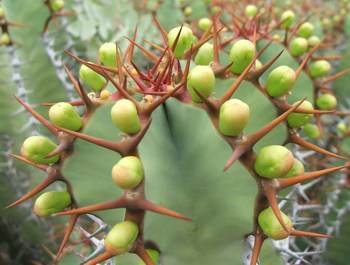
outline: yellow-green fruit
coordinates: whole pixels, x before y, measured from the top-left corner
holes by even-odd
[[[282,176],[282,178],[288,178],[304,174],[305,168],[304,170],[304,166],[299,160],[295,159],[294,160],[293,165],[291,169],[290,169],[286,175]]]
[[[309,22],[306,22],[302,24],[299,28],[297,32],[298,36],[305,38],[307,38],[311,36],[314,32],[315,28],[313,24]]]
[[[275,215],[271,207],[265,209],[259,214],[258,218],[258,222],[265,235],[275,240],[280,240],[288,237],[289,235],[279,221]],[[285,226],[291,230],[293,228],[293,224],[290,218],[282,212],[283,213],[281,213]]]
[[[337,125],[337,130],[338,134],[342,135],[341,136],[345,135],[348,131],[348,128],[345,122],[339,122]]]
[[[256,49],[254,44],[251,41],[244,39],[235,42],[232,47],[229,54],[230,58],[230,59],[233,63],[231,67],[231,71],[235,74],[241,74],[245,69],[252,61],[256,53]]]
[[[79,73],[80,78],[83,83],[90,87],[90,88],[96,92],[97,92],[103,89],[105,86],[107,82],[105,78],[104,77],[93,70],[91,69],[87,66],[83,64],[80,68]]]
[[[0,6],[0,20],[4,18],[5,17],[5,13],[4,9]]]
[[[36,214],[43,217],[51,215],[55,213],[63,211],[66,208],[71,205],[71,197],[69,193],[70,192],[62,191],[49,191],[51,192],[46,192],[42,194],[36,199],[33,210]]]
[[[64,1],[62,0],[51,0],[50,2],[50,6],[52,10],[52,11],[57,12],[63,9],[64,5]]]
[[[301,37],[297,37],[292,40],[289,47],[290,48],[290,52],[292,56],[300,56],[304,54],[307,51],[308,47],[308,43],[307,39]]]
[[[75,108],[71,105],[69,103],[63,102],[59,102],[61,103],[57,103],[50,108],[49,113],[49,117],[52,122],[53,123],[58,126],[64,128],[74,131],[78,131],[82,126],[83,124],[82,119]]]
[[[228,136],[238,136],[242,132],[246,125],[249,119],[250,115],[250,109],[248,105],[242,101],[238,99],[230,99],[221,105],[220,109],[219,118],[219,129],[222,134]]]
[[[335,109],[337,105],[337,101],[336,97],[331,94],[327,94],[327,93],[322,95],[317,98],[316,103],[317,107],[322,110],[331,110]]]
[[[218,6],[213,6],[211,10],[211,14],[214,15],[218,14],[221,10],[222,9]]]
[[[258,153],[256,159],[254,166],[255,170],[260,176],[268,178],[279,178],[287,174],[292,167],[294,162],[294,158],[292,153],[288,149],[283,146],[277,145],[271,145],[262,148]]]
[[[154,263],[154,264],[158,264],[160,256],[160,254],[157,250],[153,249],[146,249],[147,252],[151,259]],[[141,262],[137,265],[147,265],[142,261],[139,261]]]
[[[0,37],[0,45],[8,45],[12,42],[11,41],[10,37],[8,33],[2,33]]]
[[[52,141],[46,137],[42,136],[31,136],[26,139],[23,143],[21,148],[21,152],[22,156],[35,163],[40,164],[51,164],[56,163],[59,159],[59,155],[58,155],[48,158],[45,157],[52,151],[56,149],[57,145]]]
[[[212,21],[208,18],[202,18],[198,21],[198,25],[199,29],[203,30],[204,31],[208,30],[212,25]]]
[[[184,10],[184,15],[187,16],[191,16],[192,14],[192,8],[189,6],[187,6]]]
[[[298,128],[308,123],[312,119],[313,115],[313,114],[302,113],[292,112],[292,113],[288,115],[287,121],[289,126],[293,128]],[[313,104],[306,100],[296,109],[299,110],[313,110]],[[298,101],[294,103],[293,106],[298,104],[301,101]]]
[[[308,38],[308,46],[312,48],[313,47],[317,46],[320,42],[320,38],[317,36],[312,36]]]
[[[136,187],[142,182],[144,175],[143,167],[141,162],[139,158],[135,156],[127,156],[120,159],[117,164],[116,163],[112,169],[112,178],[113,180],[120,188],[125,189],[132,189]]]
[[[295,13],[293,11],[289,10],[288,10],[284,12],[283,12],[281,16],[281,20],[282,22],[281,27],[285,29],[287,29],[291,27],[294,22],[295,18]]]
[[[193,35],[192,31],[189,27],[183,26],[179,37],[174,50],[174,54],[177,58],[181,58],[184,54],[185,51],[191,47],[193,40]],[[178,35],[181,28],[182,27],[177,27],[172,29],[171,29],[168,34],[168,44],[171,49],[175,45],[175,41]]]
[[[309,70],[311,77],[316,78],[323,77],[329,74],[331,70],[331,66],[329,62],[325,60],[319,60],[314,62],[309,66]]]
[[[195,89],[203,95],[203,96],[208,97],[210,96],[215,86],[215,76],[213,71],[210,66],[198,65],[193,68],[190,72],[188,76],[188,80],[187,87],[193,101],[197,103],[198,103],[202,102],[201,98],[198,96],[194,89]]]
[[[260,70],[261,69],[263,65],[260,60],[257,59],[255,62],[255,70]]]
[[[195,59],[195,63],[198,65],[209,65],[213,60],[213,45],[209,43],[204,43],[199,49],[196,55]]]
[[[258,8],[254,5],[250,4],[252,5],[247,5],[245,9],[245,15],[250,18],[254,17],[257,13],[258,12]]]
[[[117,53],[119,53],[119,49],[117,47],[115,43],[109,42],[105,42],[107,43],[102,44],[99,49],[99,59],[102,64],[111,67],[117,67]]]
[[[117,224],[110,230],[105,239],[105,247],[107,252],[114,254],[121,254],[127,252],[132,248],[139,233],[139,231],[138,226],[134,223],[130,221],[125,221]]]
[[[317,139],[319,138],[321,134],[319,129],[317,125],[309,123],[304,126],[303,130],[306,136],[307,136],[312,139]]]
[[[332,23],[330,19],[328,18],[324,18],[322,21],[322,25],[324,29],[328,30],[331,29],[332,25]]]
[[[267,92],[270,96],[275,97],[279,97],[284,95],[288,93],[292,88],[296,80],[296,76],[295,71],[291,68],[287,66],[280,66],[271,71],[271,72],[268,77],[266,86]]]
[[[126,99],[122,99],[117,101],[114,105],[111,110],[111,117],[114,124],[123,132],[130,134],[134,134],[140,131],[141,127],[141,125],[136,106],[135,105],[131,100]]]

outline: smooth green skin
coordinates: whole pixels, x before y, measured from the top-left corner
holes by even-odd
[[[146,249],[147,252],[151,259],[154,263],[154,264],[158,264],[160,256],[160,254],[157,250],[151,249]],[[142,261],[141,261],[137,264],[140,265],[147,265]]]
[[[39,216],[45,217],[62,211],[66,208],[72,203],[70,194],[66,191],[49,191],[51,192],[46,192],[40,195],[35,201],[33,211]]]
[[[286,10],[288,11],[283,12],[281,16],[281,21],[283,21],[281,25],[282,28],[287,29],[291,27],[294,22],[295,18],[295,13],[292,11],[290,10]]]
[[[343,135],[345,135],[348,131],[348,129],[346,123],[342,122],[339,122],[337,125],[337,130],[338,134]]]
[[[141,124],[135,104],[131,101],[127,99],[122,99],[117,101],[114,105],[111,110],[111,115],[112,121],[122,132],[130,134],[134,134],[140,131],[141,127]]]
[[[303,130],[306,136],[307,136],[312,139],[318,139],[320,136],[321,135],[320,132],[319,127],[318,129],[317,125],[309,123],[304,126]]]
[[[206,31],[212,26],[212,22],[211,19],[207,18],[202,18],[198,21],[198,25],[199,29],[204,30],[202,31]]]
[[[190,48],[193,41],[193,35],[192,31],[189,27],[183,26],[178,40],[175,49],[174,48],[174,53],[175,57],[180,58],[184,55],[185,51]],[[168,34],[168,44],[170,48],[173,48],[173,46],[181,28],[182,27],[177,27],[172,29],[171,29]]]
[[[73,106],[68,103],[64,102],[54,104],[50,109],[49,112],[49,117],[53,124],[54,124],[60,127],[68,129],[73,131],[77,131],[81,128],[83,124],[82,119],[77,111]]]
[[[263,65],[260,60],[257,59],[255,62],[255,70],[257,70],[261,69]]]
[[[111,67],[117,67],[117,49],[118,49],[115,43],[109,42],[105,42],[107,43],[102,44],[99,49],[99,59],[102,64]]]
[[[238,136],[243,130],[248,122],[250,115],[250,109],[248,105],[242,101],[238,99],[230,99],[221,105],[220,109],[219,118],[219,130],[223,135],[230,136]]]
[[[286,175],[282,176],[282,178],[288,178],[304,174],[305,171],[304,166],[299,160],[295,159],[294,160],[293,165],[291,169],[290,169]]]
[[[142,164],[139,158],[135,156],[127,156],[122,158],[113,166],[112,171],[112,178],[113,180],[120,188],[125,189],[132,189],[138,186],[142,181],[144,177],[144,172]]]
[[[0,45],[6,45],[10,44],[11,41],[9,35],[10,34],[4,33],[2,35],[1,33],[0,40]]]
[[[304,54],[307,51],[308,47],[308,43],[307,39],[306,39],[302,37],[297,37],[292,40],[289,47],[290,48],[290,52],[292,56],[300,56]]]
[[[287,120],[289,126],[293,128],[297,128],[301,127],[306,124],[309,123],[313,116],[313,114],[301,113],[292,112],[292,113],[288,115]],[[297,108],[298,110],[302,109],[309,110],[313,110],[313,104],[306,100]],[[296,101],[298,102],[293,103],[293,106],[299,103],[301,101]]]
[[[0,9],[0,19],[4,18],[5,16],[5,12],[3,8],[1,6]]]
[[[198,96],[194,89],[194,88],[203,95],[203,96],[208,97],[211,95],[213,90],[215,86],[215,76],[213,71],[209,66],[199,65],[193,68],[190,72],[188,76],[188,82],[187,87],[193,101],[197,103],[198,103],[202,102],[201,98]]]
[[[57,12],[63,9],[64,5],[64,1],[62,0],[52,0],[51,2],[50,0],[50,5],[51,9],[55,12]]]
[[[21,154],[28,159],[33,162],[39,164],[51,164],[56,163],[59,159],[59,155],[54,156],[49,158],[45,158],[50,152],[54,150],[57,146],[55,143],[46,137],[42,136],[31,136],[26,139],[23,143],[21,149]]]
[[[312,48],[313,47],[317,46],[320,42],[320,38],[317,36],[312,36],[308,38],[308,46]]]
[[[199,49],[196,55],[195,60],[196,65],[209,65],[213,60],[213,45],[209,43],[204,43]]]
[[[244,70],[252,61],[256,53],[256,49],[254,44],[251,41],[243,39],[235,42],[232,47],[229,55],[230,59],[233,63],[230,69],[235,74],[241,74]]]
[[[309,22],[306,22],[302,24],[299,28],[297,32],[297,35],[304,38],[309,38],[314,32],[315,28],[313,24]]]
[[[139,231],[138,226],[134,223],[130,221],[125,221],[117,224],[110,230],[105,239],[105,243],[106,251],[113,254],[121,254],[129,251],[132,247],[134,243],[137,238]]]
[[[331,70],[331,66],[329,62],[325,60],[320,60],[313,62],[309,67],[309,72],[311,76],[311,77],[316,78],[323,77],[329,74]]]
[[[93,91],[98,92],[104,88],[107,83],[106,79],[101,75],[91,69],[87,66],[83,64],[80,68],[79,73],[80,78],[83,82],[85,84],[90,87]]]
[[[254,5],[247,5],[245,9],[245,15],[250,18],[254,17],[257,14],[258,10],[256,6]]]
[[[255,170],[260,176],[272,179],[281,177],[287,174],[292,167],[294,162],[293,154],[289,150],[283,146],[277,145],[271,145],[262,148],[258,153],[256,159],[254,166]]]
[[[192,15],[192,11],[193,11],[191,7],[189,6],[187,6],[184,10],[184,15],[187,16],[187,17]]]
[[[337,101],[336,97],[331,94],[324,94],[320,96],[319,96],[316,101],[316,105],[319,109],[324,110],[331,110],[335,109],[337,105]]]
[[[274,97],[278,97],[282,96],[286,94],[290,91],[294,84],[296,80],[296,76],[295,71],[291,68],[287,66],[280,66],[271,71],[271,72],[268,77],[266,86],[267,92],[270,96]]]
[[[271,207],[265,209],[259,214],[258,218],[258,222],[265,235],[275,240],[280,240],[288,237],[289,235],[288,234],[282,226],[273,212],[273,211]],[[293,224],[290,218],[282,212],[281,214],[285,225],[287,227],[291,229],[293,228]]]

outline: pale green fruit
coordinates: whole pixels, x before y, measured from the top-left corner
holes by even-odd
[[[292,153],[288,149],[283,146],[277,145],[271,145],[262,148],[258,153],[256,159],[254,166],[255,170],[260,176],[268,178],[278,178],[283,176],[287,174],[292,167],[294,162],[294,158]]]
[[[184,15],[188,17],[191,16],[193,11],[191,7],[189,6],[187,6],[184,10]]]
[[[126,99],[122,99],[117,101],[114,105],[111,110],[111,117],[114,124],[123,132],[130,134],[134,134],[140,131],[141,127],[141,123],[138,114],[137,109],[135,105],[131,100]]]
[[[291,68],[287,66],[280,66],[271,71],[271,72],[268,77],[266,86],[267,92],[270,96],[275,97],[279,97],[284,95],[288,93],[292,88],[296,80],[296,76],[295,71]]]
[[[23,143],[21,148],[21,152],[22,156],[35,163],[40,164],[51,164],[56,163],[59,159],[59,155],[56,155],[52,157],[48,158],[45,157],[52,151],[56,149],[57,145],[52,141],[46,137],[42,136],[31,136],[26,139]]]
[[[5,13],[4,9],[0,6],[0,20],[4,18],[5,17]]]
[[[245,69],[252,61],[253,60],[256,53],[256,49],[254,44],[251,41],[244,39],[235,42],[232,47],[229,55],[230,59],[233,63],[230,69],[235,74],[241,74]]]
[[[207,31],[212,25],[212,21],[208,18],[201,18],[198,22],[198,28],[204,31]]]
[[[119,49],[117,47],[115,43],[109,42],[105,42],[107,43],[102,44],[99,49],[99,59],[102,64],[111,67],[117,67],[117,53],[119,53]]]
[[[294,22],[295,18],[295,13],[292,11],[290,10],[286,10],[288,11],[283,12],[281,16],[281,21],[283,21],[281,25],[282,28],[287,29],[291,27]]]
[[[307,38],[311,36],[314,32],[315,28],[313,24],[309,22],[306,22],[302,24],[299,28],[297,32],[298,36],[305,38]]]
[[[302,113],[292,112],[292,113],[288,115],[287,121],[289,126],[293,128],[298,128],[308,123],[309,123],[313,116],[313,114]],[[296,109],[299,110],[303,109],[306,110],[313,110],[313,104],[306,100]],[[294,103],[293,106],[298,104],[301,101],[298,101]]]
[[[263,66],[263,64],[259,61],[261,60],[256,60],[255,63],[255,70],[260,70]]]
[[[192,31],[189,27],[183,26],[178,40],[176,46],[174,50],[174,54],[177,58],[181,58],[184,54],[185,51],[191,47],[193,40],[193,35]],[[173,46],[181,28],[182,27],[177,27],[172,29],[171,29],[168,34],[168,44],[170,48],[173,48]]]
[[[213,60],[213,45],[209,43],[204,43],[199,49],[196,55],[195,59],[195,63],[198,65],[209,65]]]
[[[309,69],[309,70],[311,77],[316,78],[323,77],[329,74],[331,70],[331,66],[329,62],[325,60],[318,60],[310,64]]]
[[[228,136],[238,136],[242,132],[246,125],[249,119],[250,115],[250,109],[248,105],[242,101],[238,99],[230,99],[222,104],[220,108],[219,121],[219,129],[222,134]]]
[[[144,175],[143,167],[141,162],[139,158],[135,156],[127,156],[120,159],[117,164],[116,163],[112,169],[112,178],[113,180],[120,188],[125,189],[132,189],[136,187],[142,182]]]
[[[317,125],[313,124],[311,124],[309,123],[304,126],[303,130],[306,136],[307,136],[312,139],[317,139],[319,138],[321,134],[319,129]]]
[[[292,56],[300,56],[304,54],[307,51],[308,47],[308,43],[307,39],[301,37],[297,37],[292,40],[289,47],[290,48],[290,52]]]
[[[259,214],[258,218],[258,222],[265,235],[275,240],[280,240],[288,237],[289,235],[279,221],[275,215],[271,207],[265,209]],[[291,230],[293,228],[293,224],[290,218],[282,212],[281,213],[285,226]]]
[[[52,10],[52,11],[57,12],[63,9],[64,5],[64,1],[62,0],[51,0],[50,2],[50,6]]]
[[[317,98],[316,103],[317,107],[322,110],[331,110],[335,109],[337,105],[337,101],[336,97],[331,94],[329,94],[325,93]]]
[[[195,91],[194,88],[203,95],[203,96],[208,97],[210,96],[215,86],[215,76],[213,71],[210,66],[198,65],[193,68],[190,72],[188,76],[188,80],[187,87],[193,101],[197,103],[203,102],[202,101]]]
[[[348,128],[346,123],[344,122],[339,122],[337,125],[337,130],[338,134],[343,135],[344,135],[348,132]]]
[[[96,92],[97,92],[103,89],[107,83],[106,79],[104,77],[93,70],[91,69],[87,66],[83,64],[80,68],[79,73],[80,78],[83,83],[90,87],[90,88]]]
[[[49,191],[51,192],[46,192],[42,194],[36,199],[33,210],[38,216],[43,216],[41,217],[49,216],[55,213],[57,213],[62,211],[66,208],[71,205],[72,201],[69,192],[65,191]]]
[[[75,108],[71,105],[69,103],[63,102],[59,102],[61,103],[57,103],[50,108],[49,113],[49,117],[52,122],[53,123],[58,126],[64,128],[74,131],[78,131],[82,126],[83,124],[82,119]]]
[[[154,264],[158,264],[160,258],[160,254],[157,250],[153,249],[146,249],[147,252],[150,257],[154,263]],[[142,261],[141,260],[139,264],[138,262],[138,265],[147,265]]]
[[[8,45],[12,42],[11,41],[10,37],[8,33],[2,33],[0,37],[0,45]]]
[[[138,236],[139,232],[138,226],[134,223],[130,221],[125,221],[117,224],[110,230],[105,239],[105,247],[107,252],[114,254],[122,254],[129,251],[133,246]]]
[[[305,171],[304,166],[299,160],[295,159],[294,160],[293,165],[291,169],[290,169],[286,175],[282,176],[282,178],[288,178],[304,174]]]
[[[323,28],[327,30],[331,29],[332,25],[332,21],[328,18],[324,18],[323,20],[322,18],[322,24]]]
[[[313,47],[317,46],[320,42],[320,38],[317,36],[312,36],[308,38],[308,46],[312,48]]]
[[[254,5],[250,4],[251,5],[247,5],[245,9],[245,15],[250,18],[254,17],[257,13],[258,12],[258,8]]]

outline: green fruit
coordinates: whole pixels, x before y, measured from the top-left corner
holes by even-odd
[[[143,167],[141,162],[139,158],[135,156],[128,156],[120,159],[117,164],[116,163],[112,169],[112,178],[113,180],[120,188],[125,189],[132,189],[136,187],[142,182],[144,175]]]
[[[331,94],[323,94],[317,98],[316,103],[317,107],[322,110],[331,110],[335,109],[337,105],[337,101],[336,97]]]
[[[5,13],[4,9],[0,6],[0,20],[4,18],[5,17]]]
[[[266,86],[267,92],[270,96],[275,97],[279,97],[284,95],[288,93],[292,88],[296,80],[296,76],[295,71],[291,68],[287,66],[280,66],[271,71],[271,72],[268,77]]]
[[[61,103],[57,103],[50,108],[49,113],[49,117],[52,122],[53,123],[58,126],[64,128],[74,131],[78,131],[82,126],[83,124],[82,119],[79,115],[77,111],[73,106],[68,103],[64,102],[59,102]]]
[[[309,65],[309,70],[311,77],[316,78],[323,77],[329,74],[331,70],[331,66],[329,62],[325,60],[318,60]]]
[[[199,49],[196,55],[195,59],[195,63],[198,65],[209,65],[213,60],[213,45],[209,43],[204,43]]]
[[[209,66],[199,65],[193,68],[190,72],[188,76],[188,82],[187,87],[193,101],[197,103],[198,103],[202,102],[201,98],[198,96],[194,89],[194,88],[203,95],[203,96],[208,97],[210,96],[215,86],[215,76],[213,71]]]
[[[189,6],[187,6],[184,10],[184,15],[188,17],[192,15],[192,8]]]
[[[321,134],[319,129],[317,125],[313,124],[309,124],[311,123],[307,124],[306,124],[303,129],[306,136],[307,136],[312,139],[317,139],[319,138]]]
[[[282,28],[287,29],[291,27],[294,22],[295,18],[295,13],[292,11],[290,10],[286,10],[288,11],[283,12],[281,16],[281,21],[283,21],[281,25]]]
[[[231,71],[235,74],[241,74],[244,70],[252,61],[255,55],[256,51],[255,45],[250,41],[248,40],[243,39],[235,42],[232,47],[230,51],[230,59],[233,63],[231,67]]]
[[[119,49],[117,47],[115,43],[109,42],[105,42],[107,43],[102,44],[99,49],[99,59],[102,64],[111,67],[117,67],[117,53],[119,53]]]
[[[157,250],[153,249],[146,249],[147,252],[151,259],[154,263],[154,264],[158,264],[160,256],[160,254]],[[142,261],[139,261],[141,262],[137,265],[144,265],[146,264]]]
[[[282,178],[288,178],[304,174],[305,168],[304,170],[304,166],[299,160],[295,159],[294,160],[293,165],[291,169],[290,169],[286,175],[282,176]]]
[[[313,114],[302,113],[292,112],[292,113],[288,115],[287,121],[289,126],[293,128],[298,128],[308,123],[309,123],[313,116]],[[305,100],[297,109],[298,110],[304,109],[305,110],[313,110],[313,106],[310,102]],[[298,101],[294,103],[293,106],[298,104],[301,101]]]
[[[2,33],[0,37],[0,45],[8,45],[12,42],[11,41],[10,37],[8,33]]]
[[[214,15],[218,14],[221,10],[221,7],[217,6],[213,6],[211,10],[211,14]]]
[[[134,134],[140,131],[141,127],[141,125],[136,106],[133,102],[127,99],[122,99],[117,101],[114,105],[111,110],[111,117],[114,124],[122,131],[129,134]]]
[[[42,194],[37,198],[35,202],[33,211],[39,216],[45,217],[64,210],[66,208],[72,204],[70,193],[66,191],[52,191],[50,192],[46,192]]]
[[[312,36],[308,38],[308,46],[312,48],[313,47],[317,46],[320,42],[320,38],[317,36]]]
[[[125,221],[117,224],[110,230],[105,239],[105,247],[107,252],[114,254],[121,254],[129,251],[133,246],[138,236],[139,232],[138,226],[134,223],[130,221]]]
[[[103,89],[105,86],[107,82],[105,78],[101,75],[91,69],[87,66],[83,64],[84,65],[81,65],[79,72],[80,79],[88,86],[93,90],[96,92],[97,92]]]
[[[255,70],[257,70],[261,69],[263,65],[260,61],[261,60],[256,60],[255,63]]]
[[[192,31],[189,27],[183,26],[175,48],[174,50],[174,54],[177,58],[181,58],[184,54],[185,51],[191,47],[193,40],[193,35]],[[176,27],[169,31],[168,36],[168,44],[170,48],[173,48],[173,46],[181,28],[182,27]]]
[[[250,18],[256,17],[254,16],[257,14],[258,10],[256,6],[251,4],[252,5],[247,5],[245,9],[245,15]]]
[[[254,166],[255,170],[260,176],[268,178],[278,178],[283,176],[287,174],[292,167],[294,162],[293,154],[289,150],[283,146],[277,145],[271,145],[262,148],[258,153],[256,159]]]
[[[219,129],[222,134],[228,136],[238,136],[242,132],[246,125],[249,119],[250,115],[250,109],[248,105],[242,101],[238,99],[230,99],[221,105],[220,109],[219,120]]]
[[[328,30],[331,29],[332,25],[332,23],[330,19],[328,18],[324,18],[322,21],[322,25],[324,29]]]
[[[43,136],[31,136],[26,139],[22,145],[21,149],[21,153],[24,157],[33,162],[39,164],[51,164],[56,163],[59,159],[59,155],[58,155],[48,158],[45,157],[52,151],[55,150],[57,146],[54,142],[47,138]]]
[[[198,21],[198,25],[199,29],[204,30],[202,31],[207,31],[212,25],[212,21],[208,18],[202,18]]]
[[[339,122],[337,125],[337,130],[338,134],[343,135],[347,134],[348,130],[347,126],[345,122]]]
[[[290,52],[292,56],[300,56],[304,54],[307,51],[308,47],[308,43],[307,39],[301,37],[297,37],[292,40],[289,47],[290,48]]]
[[[51,0],[50,2],[50,6],[53,12],[57,12],[63,9],[64,5],[64,1],[62,0]]]
[[[299,28],[297,32],[298,36],[305,38],[307,38],[311,36],[314,32],[315,28],[313,24],[309,22],[306,22],[302,24]]]
[[[275,215],[271,207],[265,209],[259,214],[258,218],[258,222],[265,235],[275,240],[280,240],[288,237],[290,235],[285,230]],[[281,211],[282,218],[284,222],[284,223],[289,229],[293,229],[293,224],[290,218],[282,212]]]

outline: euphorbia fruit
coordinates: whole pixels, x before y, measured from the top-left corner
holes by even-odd
[[[299,28],[297,32],[298,36],[305,38],[307,38],[311,36],[314,32],[314,30],[315,28],[313,24],[309,22],[306,22],[302,24]]]
[[[235,74],[239,74],[243,72],[246,67],[251,63],[255,55],[256,51],[255,45],[250,41],[245,39],[243,39],[235,42],[232,47],[229,55],[230,59],[233,63],[231,67],[231,71]]]
[[[116,163],[112,169],[112,178],[113,180],[120,188],[125,189],[132,189],[136,187],[140,184],[143,179],[144,175],[143,167],[141,162],[139,158],[135,156],[127,156],[120,159],[117,164]]]
[[[132,248],[134,243],[137,238],[139,231],[138,226],[134,223],[130,221],[125,221],[115,225],[109,232],[106,237],[104,242],[105,244],[106,251],[113,254],[121,254],[127,252]]]
[[[183,26],[179,37],[174,50],[174,55],[178,58],[182,57],[183,56],[185,51],[191,47],[193,40],[193,35],[192,31],[189,27]],[[175,41],[178,35],[181,28],[182,27],[177,27],[172,29],[171,29],[168,34],[168,44],[171,49],[175,45]]]
[[[248,105],[242,101],[238,99],[230,99],[222,104],[220,108],[219,121],[219,129],[222,134],[228,136],[237,136],[242,132],[246,125],[249,119],[250,115],[250,109]]]
[[[309,65],[309,69],[310,75],[314,78],[323,77],[329,74],[331,70],[331,66],[329,62],[325,60],[318,60]]]
[[[288,10],[284,12],[283,12],[281,16],[281,20],[282,22],[281,27],[285,29],[286,29],[290,28],[294,21],[295,17],[295,13],[293,11],[289,10]]]
[[[77,111],[73,106],[68,103],[64,102],[54,104],[50,109],[49,112],[49,117],[52,122],[53,123],[58,126],[64,128],[74,131],[78,131],[82,126],[83,124],[82,119],[79,115]]]
[[[258,222],[265,235],[275,240],[280,240],[288,237],[289,235],[288,233],[280,223],[276,216],[275,215],[271,207],[265,209],[259,214],[258,218]],[[285,225],[285,226],[291,230],[293,228],[293,224],[290,218],[282,212],[281,211],[282,218]]]
[[[115,43],[109,42],[105,42],[107,43],[102,44],[99,49],[99,59],[102,64],[111,67],[117,67],[117,54],[119,51]]]
[[[140,131],[141,127],[141,125],[136,106],[135,105],[131,100],[126,99],[122,99],[117,101],[114,105],[111,110],[111,117],[114,124],[122,131],[129,134],[134,134]]]
[[[63,9],[64,5],[64,1],[62,0],[51,0],[50,2],[50,6],[53,12],[57,12]]]
[[[190,72],[188,76],[188,90],[190,94],[193,101],[197,103],[198,103],[202,102],[201,98],[198,96],[194,89],[195,89],[205,97],[209,97],[211,94],[215,86],[215,76],[213,71],[210,66],[198,65],[193,68]]]
[[[287,174],[292,167],[294,162],[294,158],[292,153],[286,147],[278,145],[271,145],[262,148],[258,153],[256,159],[254,166],[255,170],[260,176],[268,178],[278,178],[283,176]]]
[[[315,139],[319,138],[321,134],[319,129],[317,125],[309,123],[304,126],[303,130],[306,136],[307,136],[312,139]]]
[[[279,97],[284,95],[290,91],[296,80],[296,76],[295,71],[291,68],[287,66],[280,66],[271,71],[271,72],[268,77],[266,86],[267,92],[270,96],[275,97]]]
[[[154,264],[158,264],[160,256],[160,254],[157,250],[153,249],[146,249],[147,252],[151,259],[154,263]],[[141,262],[137,265],[147,265],[142,261],[139,261]]]
[[[308,42],[305,38],[299,37],[297,37],[292,40],[289,47],[290,48],[290,52],[292,56],[300,56],[304,54],[307,50],[308,46]]]
[[[298,128],[308,123],[312,119],[313,115],[314,114],[302,113],[296,112],[292,112],[292,113],[288,115],[287,121],[289,126],[293,128]],[[296,109],[299,110],[313,110],[313,104],[306,100],[301,103],[301,105]],[[293,105],[297,105],[300,101],[298,101],[293,104]]]
[[[9,45],[11,41],[10,37],[8,33],[2,33],[0,37],[0,45]]]
[[[187,16],[187,17],[192,15],[192,11],[193,11],[191,7],[189,6],[187,6],[184,10],[184,15]]]
[[[325,93],[317,98],[316,103],[317,107],[322,110],[332,110],[336,108],[337,104],[337,100],[335,96],[331,94]]]
[[[213,60],[213,45],[209,43],[204,43],[199,49],[196,55],[195,59],[195,63],[198,65],[209,65]]]
[[[48,216],[61,211],[70,206],[71,202],[71,197],[68,191],[50,191],[50,192],[46,192],[42,194],[36,199],[33,210],[37,215],[42,216]]]
[[[257,59],[255,62],[255,70],[257,70],[261,69],[263,65],[260,60]]]
[[[245,13],[247,17],[251,18],[255,16],[257,14],[258,10],[256,6],[251,4],[252,5],[247,5],[245,9]]]
[[[341,136],[345,135],[348,131],[348,130],[347,126],[345,122],[339,122],[337,125],[337,130],[338,134],[342,135]]]
[[[198,21],[198,25],[199,29],[203,30],[204,31],[208,30],[211,26],[212,25],[212,21],[208,18],[202,18]]]
[[[26,139],[23,143],[21,148],[21,152],[22,156],[35,163],[42,164],[49,164],[56,163],[59,159],[59,155],[56,155],[52,157],[48,158],[46,158],[47,155],[57,147],[57,145],[52,141],[46,137],[42,136],[31,136]]]
[[[105,78],[104,77],[93,70],[91,69],[87,66],[83,64],[84,65],[81,65],[79,72],[80,79],[93,90],[96,92],[100,91],[103,87],[104,88],[107,82]]]
[[[313,47],[317,46],[320,42],[320,38],[317,36],[312,36],[308,38],[308,46],[312,48]]]
[[[282,178],[288,178],[304,174],[304,166],[299,160],[295,159],[294,160],[293,165],[291,169],[290,169],[286,175],[282,176]]]
[[[0,20],[4,18],[5,17],[5,13],[4,9],[0,6]]]

